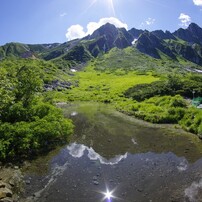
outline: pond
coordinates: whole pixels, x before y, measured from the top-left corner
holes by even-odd
[[[59,106],[64,110],[65,116],[72,119],[75,125],[75,132],[71,139],[69,144],[57,149],[46,156],[41,157],[32,162],[25,170],[25,192],[22,197],[22,201],[54,202],[58,201],[83,202],[91,202],[108,201],[141,202],[174,201],[178,202],[185,201],[195,202],[202,201],[202,142],[197,137],[171,125],[155,125],[144,122],[125,115],[116,111],[109,106],[91,102],[93,103],[86,103],[64,104]]]

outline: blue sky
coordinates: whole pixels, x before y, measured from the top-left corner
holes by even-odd
[[[190,22],[195,22],[202,28],[202,0],[0,0],[0,45],[10,42],[19,42],[32,44],[35,43],[43,43],[64,42],[78,37],[82,37],[93,32],[97,28],[108,21],[115,24],[118,28],[122,26],[128,29],[130,29],[134,27],[140,29],[155,30],[157,29],[168,30],[172,32],[181,27],[186,28]]]

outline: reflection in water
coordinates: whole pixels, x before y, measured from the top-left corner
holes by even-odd
[[[65,147],[47,163],[49,166],[49,173],[39,178],[36,173],[27,175],[27,179],[31,178],[31,184],[26,186],[27,196],[38,196],[36,197],[31,197],[31,201],[44,202],[64,202],[68,201],[73,202],[98,202],[103,201],[103,195],[106,201],[116,202],[120,200],[126,202],[147,202],[151,201],[156,202],[162,201],[167,202],[201,202],[202,180],[202,163],[200,146],[201,142],[187,134],[171,131],[166,128],[159,128],[138,123],[118,113],[106,112],[106,105],[102,108],[92,103],[87,110],[85,105],[81,110],[78,106],[69,108],[65,106],[67,110],[66,115],[72,118],[76,126],[75,130],[75,134],[72,138],[72,143]],[[114,199],[111,195],[115,196]]]
[[[180,163],[177,167],[179,171],[183,171],[187,170],[188,166],[188,164],[187,160],[184,160],[181,162]]]
[[[113,198],[116,198],[113,194],[114,191],[109,191],[107,188],[106,192],[100,192],[104,195],[103,202],[106,198],[107,200],[107,202],[111,202]]]
[[[69,149],[69,154],[73,157],[75,158],[79,158],[83,156],[84,154],[84,152],[86,148],[86,146],[74,143],[68,146],[67,147],[68,151]]]
[[[76,116],[78,113],[74,111],[74,112],[71,113],[71,116]]]
[[[131,140],[134,145],[138,145],[137,141],[133,138]]]
[[[193,182],[190,187],[189,186],[186,190],[185,188],[185,195],[189,200],[191,202],[197,202],[201,201],[201,198],[197,198],[199,197],[198,195],[199,191],[202,191],[202,180],[201,178],[199,182]]]
[[[45,185],[40,189],[34,195],[38,197],[35,201],[42,202],[53,202],[58,201],[63,202],[67,201],[76,202],[82,202],[109,201],[114,202],[122,200],[123,201],[145,202],[150,201],[173,201],[182,202],[186,199],[187,202],[199,202],[199,192],[202,187],[202,180],[193,182],[201,171],[201,164],[200,160],[193,165],[189,164],[185,158],[180,158],[170,152],[168,153],[156,154],[151,152],[143,154],[133,154],[127,153],[124,155],[118,155],[110,159],[106,159],[99,154],[91,147],[86,146],[82,144],[73,143],[62,149],[58,155],[53,158],[50,165],[51,169],[49,175],[43,178],[47,180]],[[105,193],[101,191],[106,190]]]
[[[84,145],[80,144],[72,143],[71,145],[67,146],[67,148],[69,151],[69,153],[72,157],[79,158],[83,156],[85,151],[87,151],[87,155],[90,160],[99,160],[99,161],[101,164],[112,165],[118,164],[121,160],[127,158],[127,153],[123,155],[118,155],[113,158],[108,160],[104,158],[97,153],[96,153],[92,147],[90,148]]]

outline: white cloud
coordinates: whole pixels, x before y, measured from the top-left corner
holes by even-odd
[[[151,25],[155,23],[155,19],[149,18],[144,22],[148,25]]]
[[[65,13],[61,13],[60,16],[61,17],[63,17],[67,15],[67,13],[63,12]]]
[[[114,25],[118,28],[122,28],[123,27],[127,29],[128,29],[128,25],[122,22],[118,19],[114,17],[109,17],[111,18],[102,18],[97,22],[89,22],[86,27],[87,32],[84,32],[84,28],[80,25],[73,25],[67,29],[66,37],[68,40],[72,40],[77,38],[81,38],[90,34],[91,34],[97,29],[103,25],[107,23],[113,24]]]
[[[202,0],[193,0],[193,3],[197,6],[202,6]]]
[[[147,26],[149,26],[155,23],[156,20],[152,18],[149,17],[149,18],[144,21],[146,22],[142,22],[140,25],[141,28]]]
[[[180,26],[184,27],[188,27],[191,22],[191,17],[190,16],[183,13],[181,13],[178,19],[182,22],[181,23]]]
[[[78,24],[76,25],[72,25],[72,26],[68,28],[66,35],[66,38],[69,40],[71,40],[84,37],[86,34],[84,31],[82,26]]]

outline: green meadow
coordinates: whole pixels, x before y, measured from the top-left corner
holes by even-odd
[[[108,72],[103,72],[95,71],[92,66],[88,66],[85,71],[79,72],[75,75],[77,81],[78,80],[79,81],[78,86],[71,89],[68,94],[68,99],[79,100],[93,100],[98,101],[111,102],[119,100],[123,98],[123,93],[129,88],[135,85],[145,83],[150,83],[154,81],[159,80],[150,74],[144,75],[138,75],[134,72],[127,72],[127,73],[122,70],[119,69],[112,73]]]

